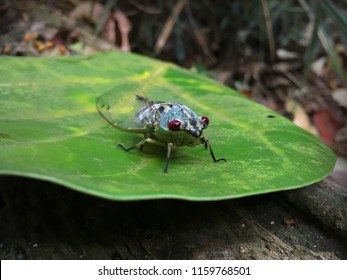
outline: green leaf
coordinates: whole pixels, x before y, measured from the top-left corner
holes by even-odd
[[[319,51],[319,47],[318,43],[320,42],[331,61],[334,69],[337,74],[342,81],[346,80],[345,74],[341,60],[335,48],[334,42],[330,33],[327,29],[327,24],[323,20],[323,15],[328,13],[331,17],[341,29],[342,33],[346,34],[346,21],[337,9],[337,8],[333,3],[328,0],[324,0],[316,3],[317,5],[314,10],[308,5],[306,1],[302,0],[300,3],[310,19],[314,24],[314,28],[310,44],[305,54],[305,64],[304,75],[305,79],[306,79],[311,66],[311,63],[315,55]]]
[[[342,64],[341,59],[336,51],[334,43],[328,34],[324,24],[321,24],[318,29],[318,36],[324,49],[328,55],[331,60],[333,67],[341,80],[345,80],[346,79],[344,71]]]
[[[85,193],[116,200],[125,200],[159,198],[178,198],[192,200],[211,200],[240,197],[296,188],[311,184],[324,178],[333,170],[336,156],[317,137],[295,126],[291,122],[270,110],[245,98],[234,91],[211,80],[169,64],[136,55],[117,52],[64,58],[32,58],[0,57],[0,174],[24,176],[51,181]],[[204,146],[177,148],[170,161],[169,174],[162,174],[165,161],[166,150],[148,144],[142,152],[136,149],[126,152],[116,145],[120,143],[128,147],[143,139],[142,135],[119,131],[107,123],[97,112],[95,102],[99,95],[123,82],[135,82],[142,85],[142,89],[148,97],[157,100],[180,102],[192,108],[197,114],[210,117],[210,126],[204,133],[210,140],[217,158],[224,157],[228,161],[214,163]]]
[[[323,0],[319,3],[321,3],[321,6],[325,13],[329,15],[331,19],[335,22],[340,29],[346,38],[347,36],[347,24],[346,15],[343,14],[343,9],[337,7],[332,1],[328,0]]]

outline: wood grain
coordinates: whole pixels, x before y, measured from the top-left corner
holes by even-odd
[[[242,199],[211,202],[192,202],[176,200],[155,200],[128,202],[109,201],[81,194],[51,183],[23,178],[2,176],[0,180],[0,251],[1,259],[347,259],[346,215],[347,203],[346,189],[328,178],[324,181],[298,190],[251,197]]]

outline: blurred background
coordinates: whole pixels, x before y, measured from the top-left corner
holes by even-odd
[[[4,56],[66,56],[92,53],[111,50],[136,53],[174,63],[216,80],[239,91],[243,95],[276,111],[292,121],[299,126],[317,135],[334,150],[338,158],[336,167],[332,176],[347,187],[347,24],[347,0],[289,0],[285,1],[273,0],[226,1],[208,0],[146,0],[107,0],[91,1],[69,0],[20,0],[16,1],[0,0],[0,53]]]

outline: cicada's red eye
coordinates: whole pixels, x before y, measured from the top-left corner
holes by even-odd
[[[205,123],[205,126],[208,126],[209,124],[209,120],[206,116],[203,116],[199,118]]]
[[[173,120],[168,123],[168,128],[172,131],[176,131],[180,130],[181,122],[178,120]]]

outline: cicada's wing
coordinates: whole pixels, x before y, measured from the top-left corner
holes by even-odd
[[[123,131],[135,133],[145,133],[152,132],[153,128],[150,122],[146,124],[140,121],[139,115],[144,114],[141,112],[149,111],[153,101],[147,98],[137,84],[130,83],[128,84],[123,84],[115,87],[99,96],[96,101],[96,105],[97,109],[103,118],[113,126],[118,129]]]

